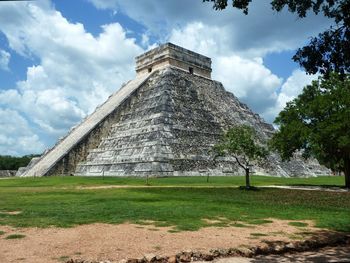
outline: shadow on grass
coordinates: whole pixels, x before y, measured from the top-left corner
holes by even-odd
[[[239,186],[240,191],[241,190],[250,191],[260,191],[260,188],[253,186],[248,187],[246,186]]]

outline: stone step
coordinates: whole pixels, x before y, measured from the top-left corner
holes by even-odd
[[[151,156],[155,154],[155,153],[160,154],[171,154],[171,148],[169,147],[146,147],[138,148],[134,147],[136,148],[123,149],[119,150],[108,150],[101,152],[98,153],[94,152],[90,152],[89,156],[87,157],[87,161],[98,159],[115,159],[120,157],[121,158],[128,158],[133,157],[139,155],[149,155]]]
[[[137,142],[136,142],[133,144],[123,144],[122,147],[114,147],[113,145],[113,148],[103,148],[101,147],[94,149],[89,150],[89,153],[102,153],[106,151],[117,151],[127,149],[136,149],[141,148],[158,146],[161,147],[167,147],[171,144],[165,143],[161,143],[158,141],[152,141],[141,145]]]
[[[189,118],[185,116],[176,116],[176,122],[174,120],[175,116],[170,114],[164,116],[160,113],[158,114],[154,114],[152,118],[137,119],[137,120],[134,119],[116,124],[112,125],[111,133],[121,131],[125,131],[129,129],[133,129],[153,125],[161,124],[173,126],[176,123],[178,127],[183,127],[184,129],[188,126],[188,122],[195,123],[201,127],[204,127],[208,129],[212,127],[216,127],[217,123],[213,121],[209,121],[203,118]]]
[[[77,170],[76,175],[93,176],[98,176],[102,175],[109,176],[131,176],[138,175],[136,176],[148,175],[152,175],[159,172],[163,175],[170,175],[174,172],[172,165],[168,163],[164,162],[134,162],[136,163],[131,163],[111,164],[113,165],[106,164],[102,164],[98,166],[78,166]]]
[[[211,130],[207,130],[203,129],[202,130],[190,128],[180,125],[172,125],[158,124],[156,125],[151,125],[143,127],[131,129],[121,130],[123,131],[115,130],[107,137],[102,139],[102,143],[106,141],[116,140],[121,139],[130,138],[131,142],[135,137],[141,137],[146,138],[151,137],[158,133],[166,135],[169,135],[164,138],[173,138],[172,134],[176,133],[199,134],[206,136],[217,136],[222,134],[217,132],[212,132]],[[141,138],[136,138],[139,140]]]

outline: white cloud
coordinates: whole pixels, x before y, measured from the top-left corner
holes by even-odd
[[[228,6],[224,11],[216,11],[212,9],[212,3],[196,0],[190,1],[186,0],[166,1],[151,0],[134,2],[135,1],[113,0],[88,0],[98,8],[117,10],[126,14],[146,27],[149,32],[157,36],[163,43],[171,31],[175,28],[183,29],[189,24],[197,22],[202,23],[205,28],[214,26],[222,30],[217,32],[215,38],[226,38],[226,45],[231,51],[248,54],[252,57],[265,55],[269,52],[279,52],[285,50],[292,50],[304,44],[308,37],[313,36],[322,31],[330,25],[330,21],[321,15],[317,16],[310,14],[305,19],[298,19],[296,15],[284,10],[278,13],[272,10],[270,2],[266,0],[256,1],[250,4],[249,14],[245,15],[239,10]]]
[[[292,100],[298,96],[302,91],[304,87],[310,84],[313,80],[317,79],[319,75],[308,75],[303,71],[299,69],[295,69],[291,75],[283,84],[274,104],[265,110],[265,116],[271,123],[278,114],[286,105],[286,103]]]
[[[3,50],[0,49],[0,69],[7,71],[9,70],[8,64],[9,64],[11,56],[7,51]]]
[[[212,27],[206,26],[201,23],[197,22],[188,25],[182,30],[177,29],[172,31],[169,41],[208,56],[212,58],[213,79],[221,81],[227,90],[233,93],[244,102],[248,104],[253,110],[263,114],[267,107],[275,103],[277,96],[276,92],[282,83],[282,79],[279,78],[263,65],[263,61],[261,57],[253,57],[236,54],[232,52],[227,44],[227,38],[225,37],[219,38],[215,36],[220,33],[227,37],[227,31],[214,26]]]
[[[115,0],[89,0],[90,2],[94,4],[96,8],[101,9],[116,9],[117,5],[117,1]]]
[[[16,52],[24,56],[36,58],[41,62],[28,68],[26,79],[18,82],[16,87],[10,90],[0,91],[0,106],[13,110],[26,117],[31,123],[36,124],[38,133],[43,132],[51,138],[51,142],[60,136],[64,135],[68,129],[77,123],[87,114],[92,112],[98,104],[102,103],[110,94],[120,88],[122,83],[134,77],[134,57],[142,53],[143,49],[136,44],[134,39],[127,37],[124,29],[117,23],[110,24],[102,26],[102,32],[96,37],[86,31],[83,25],[79,23],[71,23],[52,7],[48,1],[30,2],[2,3],[0,7],[0,29],[6,37],[10,47]],[[13,16],[16,19],[5,19]]]
[[[253,2],[248,16],[244,16],[240,11],[230,8],[222,12],[213,11],[210,3],[204,3],[200,0],[192,1],[185,0],[169,1],[148,0],[139,2],[114,0],[90,0],[96,7],[124,13],[145,26],[145,32],[138,32],[142,37],[142,48],[131,38],[127,37],[125,29],[117,23],[102,26],[102,32],[96,37],[86,31],[83,24],[69,22],[60,12],[56,11],[49,0],[43,0],[32,2],[8,2],[0,4],[0,29],[7,39],[11,50],[29,58],[35,57],[39,63],[28,68],[26,78],[18,83],[13,89],[0,91],[0,107],[5,108],[19,121],[26,122],[28,133],[24,135],[14,134],[11,140],[23,141],[10,148],[13,153],[28,153],[29,146],[24,147],[25,143],[40,146],[37,134],[43,133],[53,141],[101,103],[126,80],[133,78],[134,66],[134,57],[153,45],[150,39],[162,42],[169,40],[213,58],[213,77],[223,82],[226,88],[234,93],[269,120],[279,106],[286,99],[282,96],[290,96],[288,84],[283,85],[281,95],[276,92],[283,82],[263,65],[263,58],[267,53],[293,49],[301,45],[310,35],[314,35],[329,25],[329,21],[321,17],[310,16],[306,19],[296,20],[294,15],[284,12],[274,16],[268,1]],[[4,151],[3,144],[11,135],[0,129],[0,151]],[[288,83],[302,84],[297,82],[298,76],[292,77]],[[15,127],[14,123],[8,121],[9,127]]]
[[[33,153],[41,153],[44,149],[44,145],[39,139],[37,135],[33,133],[28,123],[24,117],[23,117],[16,111],[8,109],[0,109],[0,153],[6,155],[17,155]]]
[[[317,16],[311,13],[305,18],[301,19],[285,9],[278,13],[272,10],[270,1],[254,1],[250,6],[248,16],[244,15],[241,11],[229,6],[224,11],[214,11],[211,3],[205,3],[198,1],[179,0],[175,1],[159,1],[155,0],[139,1],[136,5],[133,1],[111,0],[107,1],[101,0],[87,0],[94,4],[97,8],[117,10],[126,14],[146,27],[147,33],[155,35],[162,41],[169,40],[181,46],[211,57],[213,61],[213,78],[222,82],[228,90],[232,92],[251,107],[255,111],[262,115],[267,121],[271,122],[289,97],[283,91],[296,76],[292,75],[283,86],[281,95],[278,91],[283,84],[283,80],[271,72],[263,63],[264,57],[270,53],[288,51],[293,50],[305,44],[310,36],[314,36],[331,25],[331,21],[321,15]],[[294,86],[300,91],[305,82],[301,81]]]
[[[169,41],[188,49],[193,50],[199,53],[210,57],[214,59],[218,56],[229,56],[233,54],[233,52],[230,46],[230,38],[226,27],[222,28],[214,25],[210,26],[206,25],[201,22],[195,22],[187,24],[186,26],[180,28],[176,28],[172,30],[169,38]]]
[[[279,94],[277,102],[278,102],[279,109],[281,109],[285,107],[287,102],[292,100],[298,96],[302,91],[305,86],[311,84],[311,82],[319,77],[319,75],[308,75],[303,71],[299,69],[293,71],[292,75],[285,81],[281,88],[281,90]]]
[[[174,29],[170,36],[170,41],[189,49],[208,56],[212,58],[213,79],[221,81],[226,89],[234,94],[256,112],[257,112],[267,121],[271,123],[277,115],[285,106],[287,102],[293,99],[302,92],[303,87],[311,83],[319,75],[308,75],[303,71],[299,69],[294,70],[291,75],[285,81],[274,74],[263,64],[263,57],[255,57],[251,54],[230,51],[228,33],[225,28],[220,28],[216,26],[207,26],[200,22],[196,22],[187,25],[182,29]],[[216,37],[220,33],[225,37]]]
[[[251,59],[245,59],[234,55],[230,57],[218,57],[213,62],[213,72],[214,78],[222,82],[227,90],[233,93],[244,102],[248,104],[254,111],[264,114],[265,109],[273,103],[275,102],[277,96],[276,91],[282,83],[282,79],[279,78],[263,65],[261,58]]]

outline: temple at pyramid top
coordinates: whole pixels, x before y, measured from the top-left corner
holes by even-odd
[[[192,74],[201,76],[207,78],[211,79],[211,59],[207,57],[202,55],[178,46],[171,43],[166,43],[141,55],[136,58],[136,71],[138,75],[144,74],[151,73],[151,72],[170,65],[170,66],[175,67],[188,72]]]

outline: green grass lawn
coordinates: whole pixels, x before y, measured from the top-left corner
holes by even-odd
[[[257,191],[246,191],[231,187],[244,184],[244,177],[211,177],[210,182],[206,183],[206,177],[180,177],[151,179],[150,184],[157,187],[147,188],[81,189],[77,186],[110,185],[124,185],[145,186],[145,180],[137,178],[104,178],[60,177],[48,177],[50,178],[12,179],[0,180],[0,224],[16,226],[34,226],[43,227],[54,226],[67,227],[75,225],[98,222],[109,223],[119,223],[128,222],[141,223],[145,220],[157,221],[157,225],[173,226],[179,230],[194,230],[207,225],[203,218],[214,219],[220,217],[227,218],[220,222],[219,226],[232,225],[248,226],[252,224],[260,224],[271,218],[294,220],[315,220],[317,226],[337,230],[350,232],[350,193],[344,193],[261,188]],[[343,177],[324,177],[304,179],[277,178],[257,176],[252,176],[252,185],[259,186],[276,184],[281,185],[343,185]],[[18,214],[7,214],[6,211],[22,211]],[[208,186],[208,188],[199,188],[193,186]]]
[[[52,177],[28,178],[15,178],[0,180],[0,187],[41,187],[74,188],[78,186],[120,185],[131,185],[136,186],[141,185],[145,185],[145,178],[133,177],[93,177],[56,176]],[[244,176],[217,176],[209,177],[209,183],[206,176],[202,176],[200,177],[176,177],[150,178],[148,183],[152,186],[221,186],[232,187],[244,185],[245,181]],[[302,186],[307,185],[330,186],[344,186],[344,176],[326,176],[307,178],[285,178],[265,176],[251,176],[251,182],[253,186],[276,185],[289,185]]]

